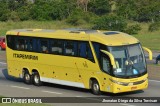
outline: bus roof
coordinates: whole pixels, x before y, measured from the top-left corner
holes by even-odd
[[[107,45],[112,46],[116,46],[132,44],[139,43],[139,40],[138,40],[134,37],[125,33],[120,32],[116,31],[103,31],[95,30],[77,29],[64,29],[58,30],[40,29],[15,29],[17,30],[12,30],[7,32],[6,34],[9,35],[25,36],[36,37],[52,38],[65,39],[75,40],[88,41],[98,42]]]

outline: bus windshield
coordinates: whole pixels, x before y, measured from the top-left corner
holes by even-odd
[[[110,52],[112,53],[115,59],[115,61],[117,69],[114,69],[114,70],[113,74],[118,77],[133,77],[143,75],[141,74],[146,73],[146,65],[145,61],[144,54],[143,52],[140,44],[133,44],[135,45],[119,46],[113,46],[108,47]]]

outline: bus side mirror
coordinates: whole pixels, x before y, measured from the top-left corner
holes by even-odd
[[[113,55],[109,52],[104,50],[100,50],[100,51],[109,56],[111,63],[111,65],[114,67],[112,68],[116,68],[115,60]]]
[[[149,49],[145,47],[142,47],[143,49],[149,53],[149,60],[152,60],[153,59],[152,55],[152,51]]]

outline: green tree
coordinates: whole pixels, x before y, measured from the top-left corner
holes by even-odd
[[[24,20],[25,18],[25,20],[29,19],[26,17],[29,17],[28,6],[29,8],[29,1],[27,0],[1,0],[0,3],[1,6],[0,7],[1,8],[0,11],[0,12],[2,15],[0,18],[1,18],[0,20],[3,21],[11,20],[15,21]]]
[[[27,6],[23,6],[19,8],[18,7],[17,13],[18,11],[18,15],[21,21],[27,20],[31,19],[30,14],[31,5],[25,5]]]
[[[67,14],[69,16],[70,16],[72,12],[76,9],[76,4],[77,6],[76,1],[77,0],[63,0],[63,2],[66,6],[67,10],[66,8]]]
[[[105,15],[99,18],[100,19],[95,20],[95,24],[93,28],[93,29],[108,30],[125,31],[126,27],[127,27],[127,23],[125,19],[124,21],[124,18],[114,15]]]
[[[138,24],[134,24],[136,25],[131,25],[126,28],[124,32],[128,33],[129,34],[138,34],[138,33],[141,29],[140,25]]]
[[[50,13],[51,10],[52,12],[52,9],[50,5],[51,2],[49,2],[42,0],[36,0],[32,7],[30,11],[30,14],[33,20],[43,21],[46,20],[51,20]]]
[[[92,12],[98,15],[103,15],[110,12],[111,10],[111,5],[109,1],[110,0],[90,0],[89,6],[88,7],[90,12]]]
[[[72,1],[74,0],[36,0],[32,7],[30,12],[31,14],[32,19],[37,20],[62,20],[68,17],[74,9],[75,7],[75,2]]]
[[[153,23],[149,25],[148,31],[153,32],[154,31],[158,31],[160,28],[160,20],[159,22]]]
[[[16,21],[20,21],[20,18],[17,12],[15,11],[11,11],[9,15],[8,20]]]
[[[10,12],[8,8],[7,2],[5,0],[1,0],[3,1],[0,1],[0,21],[7,21],[8,20],[8,16]]]
[[[74,4],[72,4],[73,2],[69,4],[69,1],[67,0],[68,1],[64,0],[60,0],[62,1],[55,1],[51,3],[51,10],[49,14],[52,19],[55,20],[62,20],[67,18],[71,13],[74,7]]]
[[[151,22],[160,21],[160,2],[157,0],[142,0],[144,1],[139,1],[137,5],[138,13],[137,11],[138,15],[139,13],[137,21],[143,22],[147,22],[150,21]]]
[[[77,2],[77,7],[83,9],[85,13],[86,12],[88,11],[88,5],[90,1],[91,0],[76,0]]]
[[[89,17],[90,19],[89,13],[85,12],[81,9],[75,9],[68,18],[67,21],[69,23],[76,26],[79,25],[84,24],[90,21]]]
[[[134,19],[138,16],[137,11],[136,4],[136,0],[118,0],[116,3],[116,12],[118,16],[121,16],[125,18],[125,19],[129,19],[133,20]]]

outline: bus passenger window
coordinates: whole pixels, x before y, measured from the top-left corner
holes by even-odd
[[[48,52],[47,47],[43,45],[42,48],[42,52],[47,53]]]
[[[100,44],[95,42],[92,43],[96,54],[98,60],[100,60]]]
[[[28,46],[28,50],[31,51],[33,50],[33,44],[32,39],[29,39]]]
[[[28,46],[27,41],[28,40],[24,39],[24,50],[27,50]]]
[[[74,45],[72,44],[75,44],[71,41],[67,41],[65,44],[65,55],[69,55],[74,56],[75,55],[74,50]]]
[[[24,50],[25,46],[24,41],[24,39],[18,39],[16,42],[16,49],[19,50]]]
[[[94,60],[91,49],[89,43],[85,42],[81,42],[79,45],[79,56],[87,59],[92,61],[93,63]]]
[[[19,50],[19,47],[20,43],[18,42],[16,42],[16,50]]]
[[[56,54],[62,54],[63,52],[63,41],[52,40],[50,46],[51,48],[50,49],[51,53]]]
[[[88,43],[87,48],[87,58],[92,61],[94,61],[94,60],[91,49]]]
[[[12,44],[15,44],[15,37],[13,36],[8,35],[6,36],[7,38],[7,44],[9,48],[14,49],[15,49],[15,45]]]
[[[80,57],[87,58],[86,52],[87,54],[86,43],[85,42],[81,42],[79,45],[79,55]]]
[[[46,53],[48,53],[48,41],[46,40],[41,40],[41,52]]]

